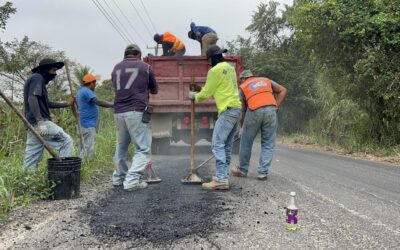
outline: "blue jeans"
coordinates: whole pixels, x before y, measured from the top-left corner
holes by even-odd
[[[60,127],[54,123],[50,121],[44,121],[45,124],[48,130],[47,134],[43,136],[44,141],[54,148],[60,153],[60,157],[71,157],[73,153],[73,141],[71,137]],[[33,170],[37,168],[41,160],[42,160],[44,147],[40,141],[36,137],[32,132],[28,131],[27,135],[26,148],[25,153],[24,166],[26,170]]]
[[[238,168],[243,172],[247,173],[251,156],[251,152],[254,140],[259,131],[261,131],[261,150],[259,162],[258,173],[263,174],[267,174],[272,161],[273,154],[275,143],[277,124],[277,119],[276,108],[273,106],[266,106],[253,111],[248,109],[246,113],[243,125],[243,131],[241,137],[239,153],[239,163]]]
[[[114,114],[117,132],[117,139],[116,150],[114,158],[116,168],[113,174],[113,184],[119,184],[123,183],[124,188],[128,188],[138,183],[143,177],[144,171],[150,160],[151,132],[150,132],[149,123],[142,123],[142,112],[131,111],[127,112]],[[132,164],[129,170],[126,161],[128,148],[131,142],[133,142],[136,149],[132,159]]]
[[[230,108],[220,114],[219,118],[217,119],[213,133],[212,140],[212,150],[216,159],[216,177],[218,182],[223,182],[228,180],[228,175],[229,167],[231,160],[232,144],[233,146],[233,139],[238,127],[241,114],[241,110],[238,108]]]
[[[89,128],[85,128],[81,126],[81,130],[83,137],[83,139],[88,160],[89,158],[90,160],[94,152],[95,138],[96,132],[96,128],[93,127]],[[78,149],[80,158],[81,158],[83,162],[84,159],[84,152],[81,143],[80,143]]]

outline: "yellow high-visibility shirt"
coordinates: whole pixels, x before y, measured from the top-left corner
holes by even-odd
[[[202,89],[199,93],[195,95],[195,101],[198,103],[209,99],[212,97],[214,97],[218,111],[218,116],[228,108],[241,108],[241,102],[239,96],[239,91],[238,91],[236,74],[235,70],[233,66],[226,62],[219,63],[208,71],[206,83]]]

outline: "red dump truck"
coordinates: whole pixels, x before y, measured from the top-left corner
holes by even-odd
[[[154,109],[151,125],[152,133],[152,153],[157,154],[162,152],[169,147],[171,142],[177,142],[181,140],[190,145],[190,101],[188,98],[189,86],[192,82],[203,86],[206,80],[207,73],[211,66],[206,58],[201,56],[166,57],[156,56],[144,58],[144,61],[152,66],[159,88],[158,95],[151,95],[150,103]],[[203,139],[211,142],[212,133],[217,116],[217,111],[214,99],[196,105],[195,110],[195,117],[196,141]],[[243,69],[241,57],[233,56],[226,56],[225,60],[234,66],[238,75]]]

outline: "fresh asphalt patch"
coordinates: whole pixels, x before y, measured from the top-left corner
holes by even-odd
[[[88,203],[84,212],[90,216],[89,223],[92,233],[105,240],[112,238],[121,241],[133,241],[139,244],[147,243],[160,244],[170,243],[181,238],[194,235],[204,238],[216,231],[229,230],[230,224],[218,219],[223,213],[234,214],[232,207],[227,206],[223,192],[203,191],[200,185],[183,185],[180,180],[188,174],[190,162],[187,156],[158,156],[153,166],[162,179],[162,183],[152,184],[146,189],[126,193],[121,187],[115,188],[107,194],[105,198],[97,203]],[[211,179],[211,174],[207,168],[199,169],[199,175],[207,181]],[[195,161],[197,166],[203,159]],[[210,157],[207,155],[202,158]]]

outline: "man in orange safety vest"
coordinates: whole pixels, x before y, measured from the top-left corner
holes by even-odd
[[[184,43],[178,38],[169,32],[165,32],[165,33],[161,35],[159,34],[155,34],[154,37],[154,41],[158,44],[162,44],[163,52],[162,56],[182,56],[184,55],[186,51]]]
[[[234,176],[241,177],[246,177],[248,171],[252,148],[254,140],[259,131],[261,131],[261,150],[259,164],[257,171],[259,180],[266,180],[270,165],[271,165],[275,143],[277,124],[277,110],[279,106],[285,98],[287,92],[286,88],[275,82],[267,78],[254,76],[250,70],[244,70],[240,75],[240,96],[242,100],[243,108],[243,112],[245,112],[244,119],[241,131],[241,137],[239,153],[239,164],[231,168],[231,172]],[[275,99],[274,94],[277,94],[277,99]]]

